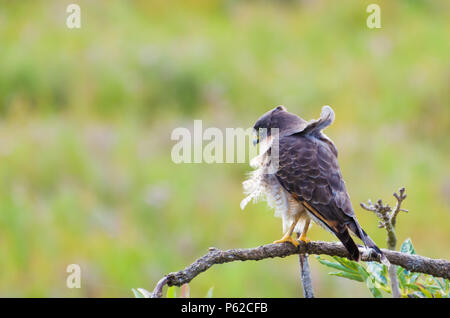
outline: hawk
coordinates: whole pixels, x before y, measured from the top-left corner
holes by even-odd
[[[366,247],[371,248],[377,253],[382,260],[386,260],[383,254],[373,241],[361,227],[354,212],[337,160],[338,153],[334,143],[321,131],[334,121],[334,112],[330,106],[324,106],[319,119],[307,122],[298,116],[287,111],[285,107],[279,106],[260,116],[253,128],[255,135],[254,145],[260,143],[260,153],[249,163],[256,169],[250,173],[250,178],[243,183],[245,192],[247,196],[241,203],[242,210],[250,200],[265,197],[271,207],[275,207],[275,216],[282,217],[284,236],[273,243],[289,242],[298,247],[299,242],[291,237],[294,231],[300,236],[299,240],[306,242],[310,241],[306,236],[307,232],[311,225],[311,220],[332,233],[341,241],[348,251],[352,260],[358,261],[360,257],[359,251],[349,232],[354,234],[363,241]],[[276,159],[278,160],[277,168],[271,170]],[[275,152],[275,141],[278,146],[278,159]],[[278,134],[273,133],[274,129]]]

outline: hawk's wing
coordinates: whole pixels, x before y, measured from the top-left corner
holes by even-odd
[[[327,143],[311,136],[295,135],[280,138],[279,147],[279,169],[276,175],[281,184],[300,201],[304,202],[318,211],[310,211],[315,214],[318,213],[316,217],[323,221],[327,226],[336,231],[341,225],[345,225],[355,217],[349,197],[338,165],[337,158],[334,152]]]
[[[356,260],[359,256],[358,249],[350,237],[347,228],[349,228],[360,237],[364,237],[362,230],[357,221],[337,161],[337,153],[331,141],[318,135],[302,134],[297,134],[283,137],[279,141],[279,168],[276,175],[283,187],[305,206],[305,208],[339,238]]]

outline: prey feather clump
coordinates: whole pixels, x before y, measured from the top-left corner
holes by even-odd
[[[251,160],[250,166],[256,170],[248,173],[248,179],[243,182],[244,195],[248,195],[241,201],[240,206],[242,211],[250,201],[257,202],[264,199],[268,202],[270,207],[273,208],[282,205],[282,200],[281,195],[267,195],[271,192],[267,188],[272,184],[277,183],[272,179],[276,177],[272,174],[269,174],[269,170],[268,161],[270,161],[267,153],[271,146],[272,139],[270,137],[269,140],[262,142],[260,146],[260,154]]]

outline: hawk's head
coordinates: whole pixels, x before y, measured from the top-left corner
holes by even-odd
[[[255,136],[254,143],[255,145],[267,138],[271,138],[272,129],[278,129],[279,134],[280,136],[290,134],[303,129],[306,123],[306,121],[294,114],[288,112],[284,106],[278,106],[261,116],[256,122],[253,128]]]

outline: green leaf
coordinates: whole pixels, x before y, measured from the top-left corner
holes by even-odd
[[[410,281],[412,279],[412,275],[413,273],[399,266],[397,266],[397,276],[402,275],[403,278],[405,282]]]
[[[440,289],[444,290],[445,286],[444,288],[444,284],[442,281],[442,284],[439,278],[437,278],[433,277],[434,281],[439,285]]]
[[[405,289],[405,287],[408,283],[406,279],[404,271],[399,267],[400,270],[397,271],[397,275],[399,283],[399,287],[402,289]]]
[[[346,271],[354,275],[359,275],[364,280],[362,281],[366,280],[369,275],[365,268],[357,262],[351,261],[345,258],[342,258],[334,256],[332,257],[336,260],[342,265],[348,269]]]
[[[339,262],[339,263],[352,271],[358,271],[358,268],[362,266],[356,262],[348,260],[347,258],[343,258],[335,256],[333,256],[334,259]]]
[[[383,285],[387,285],[387,267],[384,265],[380,264],[376,262],[368,262],[367,265],[367,272],[375,278],[379,283]]]
[[[410,289],[417,291],[420,291],[420,288],[415,284],[406,284],[405,287],[408,287],[406,288]]]
[[[152,293],[145,289],[141,288],[137,288],[137,291],[141,293],[144,297],[145,298],[151,298],[152,294]]]
[[[437,284],[436,287],[439,287],[437,292],[435,295],[435,296],[438,294],[443,297],[450,297],[448,296],[449,288],[449,283],[447,279],[441,278],[441,279],[433,277],[434,282]]]
[[[371,276],[369,274],[364,267],[358,264],[358,271],[360,274],[364,279],[365,280],[369,277]]]
[[[366,280],[366,284],[372,294],[375,298],[381,298],[383,297],[381,291],[376,287],[375,282],[373,278],[374,277],[368,277]]]
[[[324,265],[332,268],[348,272],[355,272],[353,271],[349,271],[349,269],[345,266],[344,266],[339,263],[332,262],[321,258],[320,257],[316,257],[319,262]]]
[[[133,288],[131,289],[136,299],[137,298],[145,298],[144,295],[137,291],[137,290]]]
[[[357,263],[344,258],[333,256],[333,257],[337,262],[328,261],[319,257],[316,257],[320,263],[329,267],[340,270],[341,271],[335,272],[330,272],[329,275],[337,276],[361,282],[364,282],[369,275],[364,268],[364,267]]]
[[[415,283],[420,276],[422,274],[418,273],[412,273],[412,274],[409,279],[410,281],[410,283]]]
[[[410,238],[407,238],[402,244],[400,250],[400,252],[410,254],[416,254],[414,247]]]
[[[176,298],[176,291],[175,286],[172,286],[168,288],[167,291],[167,296],[165,297],[170,298]]]
[[[432,285],[430,286],[426,286],[424,287],[428,289],[426,290],[428,290],[432,293],[434,293],[440,291],[440,290],[439,286]]]
[[[342,272],[332,272],[328,273],[329,275],[341,277],[357,281],[362,282],[364,282],[363,276],[362,278],[361,275],[357,274],[353,274],[348,272],[344,272],[340,271]]]
[[[422,294],[427,298],[433,298],[433,297],[432,293],[423,286],[422,287],[419,283],[417,286],[418,286]]]

